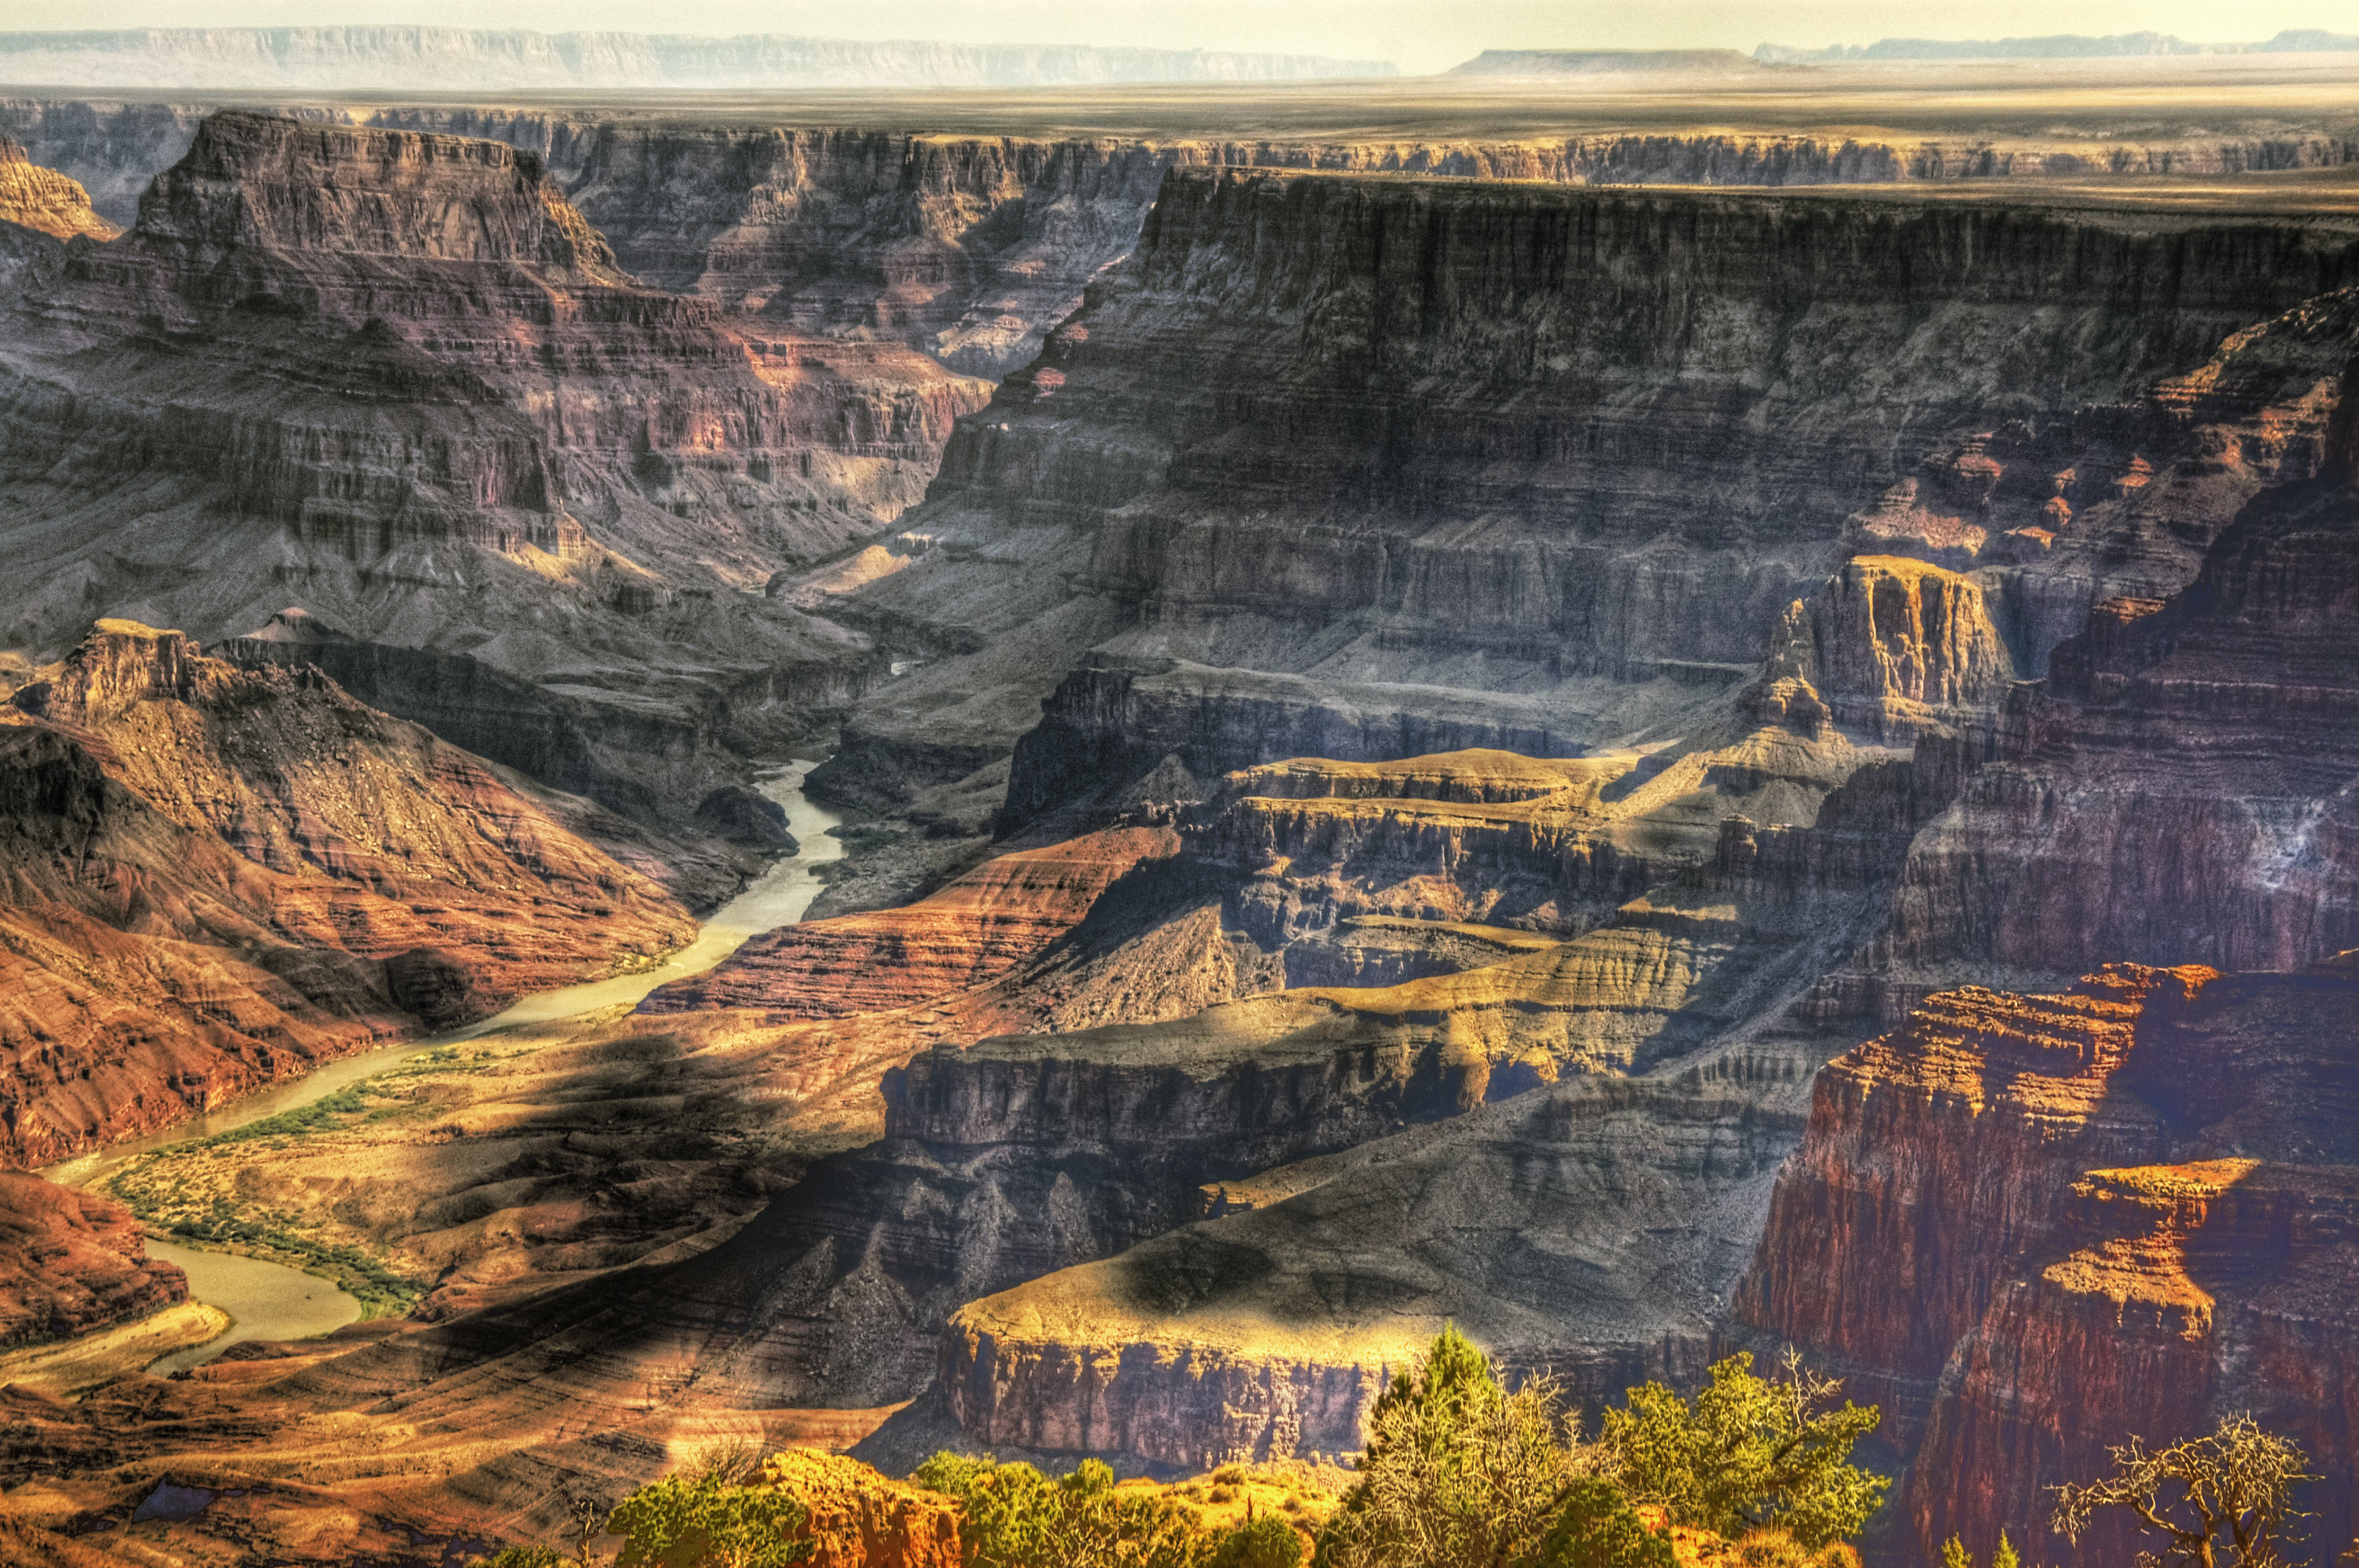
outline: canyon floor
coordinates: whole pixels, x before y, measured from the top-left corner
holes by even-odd
[[[2158,1442],[2248,1409],[2305,1446],[2316,1563],[2358,1531],[2349,1114],[2359,1087],[2359,99],[2345,55],[1845,69],[1547,87],[1432,81],[1137,90],[518,97],[0,93],[0,1531],[60,1563],[429,1563],[532,1539],[727,1440],[838,1450],[897,1476],[945,1446],[1195,1487],[1231,1465],[1323,1498],[1391,1375],[1451,1322],[1516,1373],[1550,1372],[1585,1422],[1648,1379],[1689,1389],[1729,1349],[1793,1347],[1886,1412],[1877,1457],[1900,1481],[1864,1543],[1880,1568],[2011,1535],[2055,1563],[2126,1557],[2128,1537],[2050,1541],[2046,1498],[2134,1432]],[[167,1377],[140,1369],[221,1331],[149,1238],[234,1249],[352,1292],[361,1319],[315,1339],[250,1338]],[[699,917],[797,866],[800,917],[700,943]],[[244,1128],[190,1125],[337,1063],[333,1091]],[[785,815],[765,789],[787,758],[824,758]],[[508,1015],[516,998],[605,980],[632,989]]]

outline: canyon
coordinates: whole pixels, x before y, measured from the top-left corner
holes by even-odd
[[[518,682],[616,773],[665,786],[646,796],[608,789],[613,804],[682,827],[687,815],[652,803],[745,781],[745,754],[807,725],[815,708],[848,700],[875,674],[863,640],[760,593],[791,561],[817,558],[913,500],[953,417],[980,401],[984,386],[888,345],[744,334],[711,307],[636,285],[529,157],[499,146],[225,114],[209,120],[186,157],[156,181],[125,238],[96,251],[65,247],[30,266],[14,292],[5,370],[10,436],[0,457],[21,581],[5,636],[42,657],[66,645],[101,607],[216,642],[266,629],[293,599],[322,627],[372,645],[440,656],[345,659],[337,670],[365,698],[429,719]],[[533,736],[481,726],[468,738],[516,766],[541,762]]]
[[[2316,1563],[2351,1535],[2349,1013],[2358,939],[2359,223],[2344,124],[2318,104],[2191,131],[2176,121],[2090,155],[2079,122],[1778,123],[1745,85],[1625,94],[1575,126],[1482,83],[1306,96],[1074,99],[1046,130],[1004,99],[943,97],[939,119],[847,104],[125,103],[13,97],[0,121],[28,150],[0,274],[1,753],[5,1163],[97,1153],[332,1060],[438,1034],[259,1133],[145,1141],[59,1182],[0,1182],[0,1337],[123,1346],[188,1292],[139,1239],[237,1217],[388,1292],[386,1313],[311,1341],[248,1340],[180,1375],[0,1390],[5,1527],[114,1560],[422,1563],[560,1530],[573,1493],[614,1498],[722,1440],[844,1451],[898,1476],[940,1447],[1159,1476],[1353,1454],[1376,1391],[1452,1322],[1514,1373],[1550,1372],[1585,1422],[1647,1379],[1690,1389],[1728,1348],[1794,1346],[1885,1415],[1877,1457],[1900,1481],[1868,1543],[1878,1563],[2045,1536],[2046,1487],[2094,1474],[2130,1432],[2161,1442],[2248,1408],[2310,1454]],[[707,912],[831,824],[754,792],[766,764],[825,755],[802,788],[844,815],[819,896],[698,974],[665,969]],[[940,1545],[925,1498],[809,1460],[826,1532]],[[636,970],[634,991],[462,1033],[518,996]]]

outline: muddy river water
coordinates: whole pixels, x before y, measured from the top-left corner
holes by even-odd
[[[155,1136],[121,1144],[50,1168],[43,1173],[70,1185],[89,1185],[144,1153],[201,1139],[307,1105],[434,1048],[519,1024],[544,1023],[639,1000],[658,986],[712,968],[752,935],[799,921],[821,889],[816,868],[843,857],[843,843],[830,832],[844,819],[804,797],[801,783],[814,762],[797,760],[757,780],[757,788],[786,809],[799,853],[778,861],[703,924],[698,939],[657,968],[530,995],[495,1016],[440,1035],[379,1048],[332,1063],[302,1079],[280,1083]],[[184,1267],[195,1299],[228,1313],[234,1324],[218,1339],[167,1356],[149,1368],[160,1375],[207,1361],[242,1340],[301,1338],[330,1332],[359,1318],[360,1303],[328,1280],[267,1260],[150,1240],[149,1253]]]

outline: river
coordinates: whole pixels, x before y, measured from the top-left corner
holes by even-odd
[[[381,1047],[332,1063],[300,1079],[279,1083],[158,1134],[110,1147],[48,1169],[43,1173],[68,1185],[83,1186],[101,1180],[141,1154],[223,1132],[269,1116],[302,1107],[435,1048],[519,1024],[548,1022],[639,1000],[658,986],[712,968],[752,935],[799,921],[822,887],[816,869],[843,857],[844,844],[831,832],[844,820],[803,796],[801,783],[815,762],[797,759],[757,778],[757,788],[786,809],[799,852],[778,861],[703,924],[697,940],[656,968],[527,996],[497,1015],[442,1035]],[[171,1354],[150,1366],[159,1375],[202,1363],[245,1339],[299,1339],[328,1333],[360,1317],[360,1303],[325,1279],[263,1260],[151,1240],[149,1254],[179,1264],[188,1271],[193,1298],[230,1314],[234,1326],[213,1341]]]

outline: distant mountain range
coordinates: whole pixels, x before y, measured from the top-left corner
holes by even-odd
[[[267,28],[158,28],[107,31],[0,33],[0,81],[25,85],[234,89],[654,89],[832,87],[1022,87],[1159,81],[1277,81],[1397,74],[1390,62],[1305,56],[1075,46],[968,45],[917,40],[867,41],[766,34],[716,37],[600,32],[538,33],[403,26]]]
[[[2359,34],[2337,34],[2320,29],[2293,29],[2259,43],[2191,43],[2170,35],[2148,31],[2098,37],[2081,35],[1975,40],[1886,38],[1867,46],[1838,45],[1807,49],[1763,42],[1752,57],[1765,64],[1810,64],[1864,60],[1995,59],[2062,59],[2304,52],[2359,51]]]
[[[1593,49],[1585,50],[1489,50],[1448,70],[1447,75],[1531,80],[1628,72],[1712,74],[1759,72],[1767,62],[1732,49],[1652,50]]]

